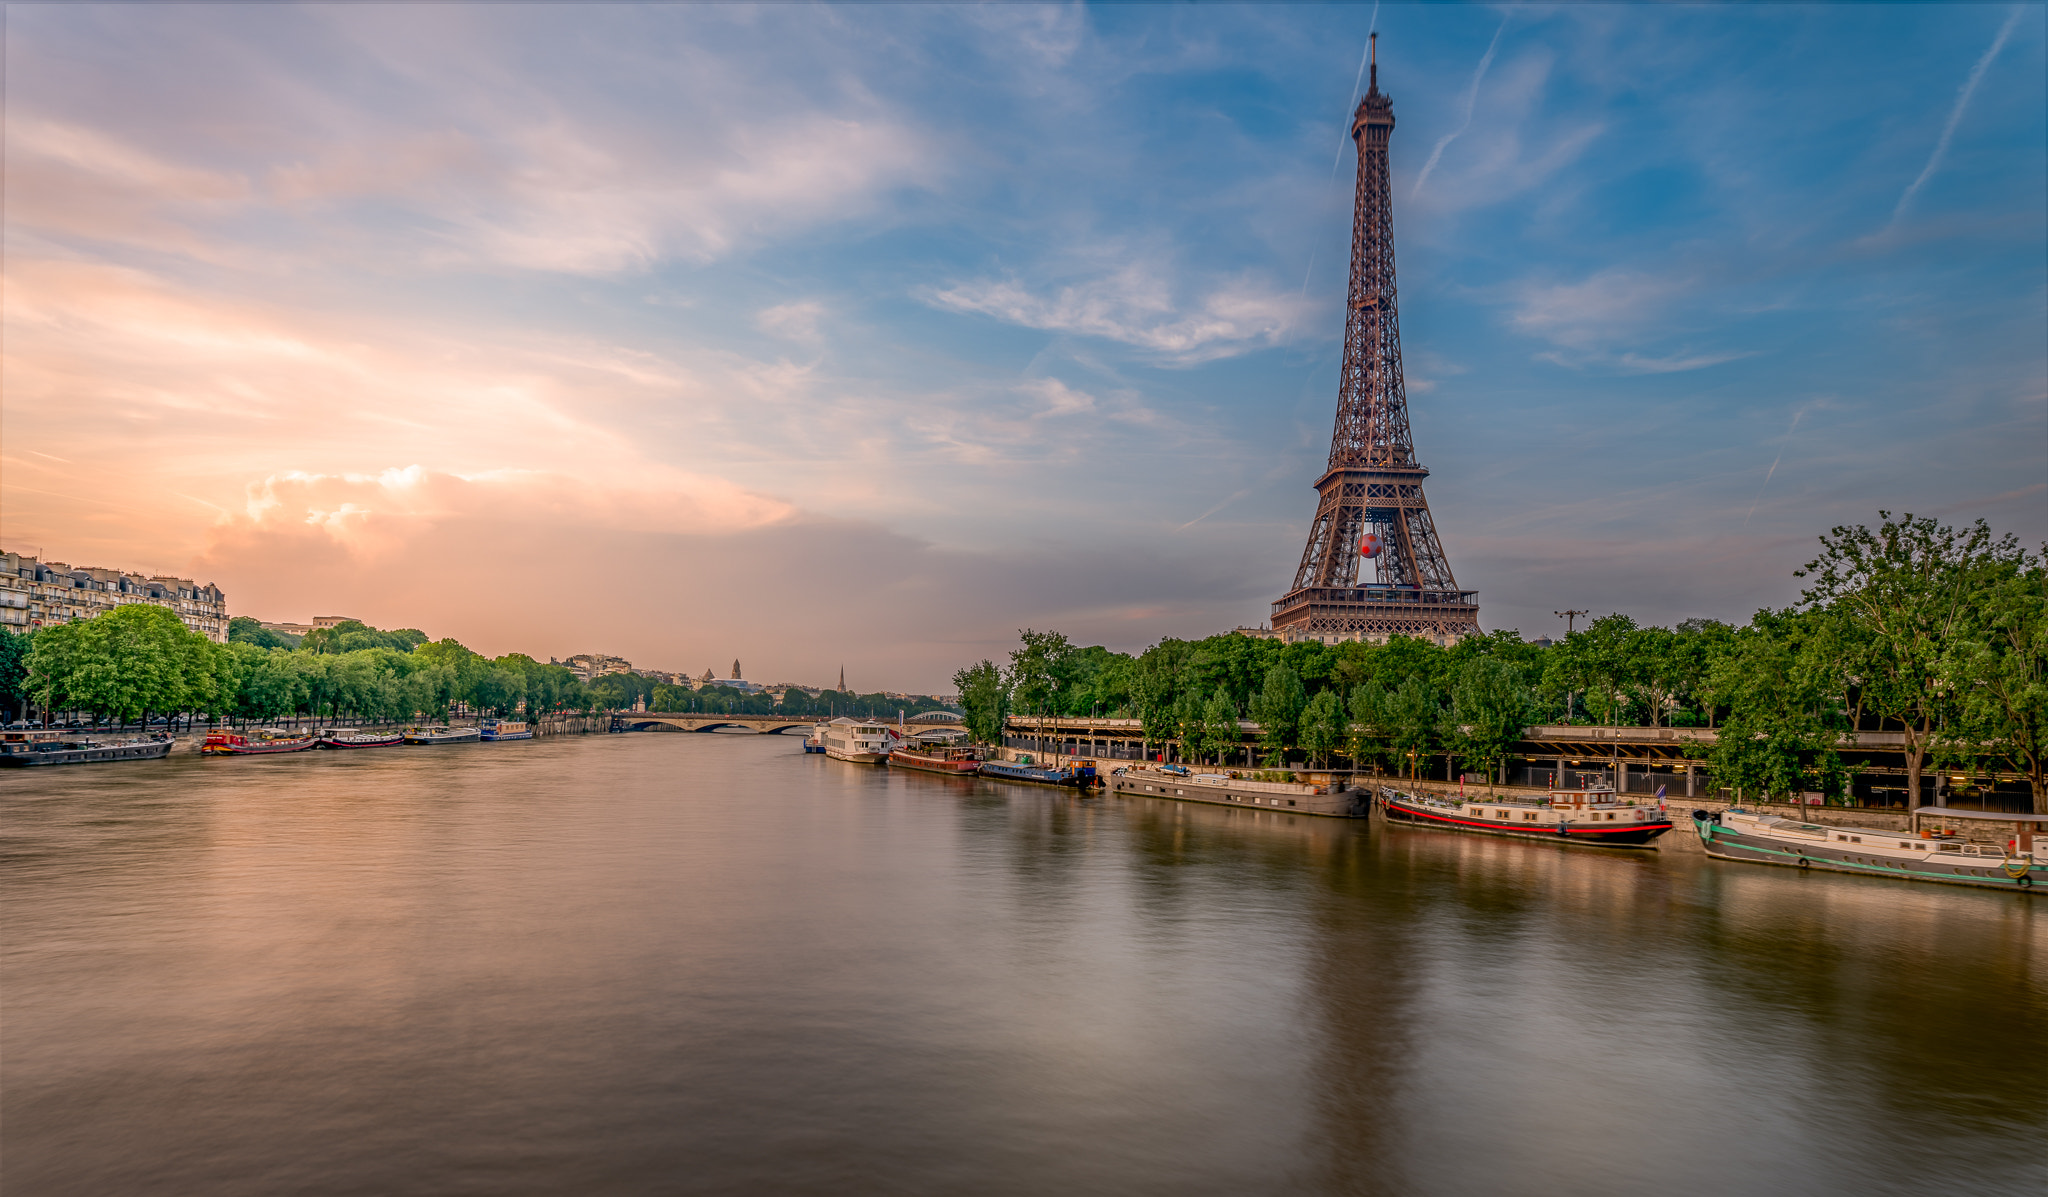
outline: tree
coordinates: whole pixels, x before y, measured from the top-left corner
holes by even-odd
[[[1010,653],[1009,683],[1013,702],[1020,711],[1036,717],[1042,740],[1046,718],[1061,713],[1062,692],[1070,687],[1074,648],[1063,634],[1020,629],[1021,646]]]
[[[1132,692],[1145,741],[1149,744],[1163,744],[1178,735],[1175,712],[1182,684],[1182,670],[1192,650],[1189,642],[1167,637],[1141,655],[1134,670]]]
[[[1238,709],[1227,687],[1219,684],[1202,710],[1201,723],[1204,755],[1213,755],[1219,765],[1227,763],[1227,754],[1237,748],[1241,739],[1238,718]]]
[[[1262,746],[1267,750],[1266,763],[1270,766],[1284,766],[1286,750],[1296,745],[1299,721],[1308,700],[1301,678],[1283,662],[1268,669],[1260,692],[1253,701],[1252,718],[1260,724]]]
[[[1355,765],[1361,767],[1369,759],[1376,760],[1385,752],[1387,693],[1377,681],[1366,681],[1355,686],[1350,693],[1347,750]]]
[[[964,711],[964,721],[971,737],[976,743],[991,744],[1000,743],[1009,712],[1010,692],[1000,669],[991,661],[985,659],[977,664],[957,671],[952,678]]]
[[[260,621],[248,616],[231,617],[227,639],[228,643],[245,643],[261,648],[295,648],[299,646],[300,637],[276,631],[263,627]]]
[[[1880,529],[1837,526],[1821,538],[1822,552],[1794,575],[1813,579],[1800,598],[1807,609],[1832,607],[1849,622],[1842,638],[1845,673],[1858,679],[1862,707],[1904,730],[1909,806],[1921,800],[1920,774],[1945,719],[1958,712],[1957,683],[1946,675],[1943,664],[1954,661],[1969,626],[1971,608],[2002,573],[2025,569],[2025,556],[2011,535],[1996,540],[1982,519],[1960,532],[1933,519],[1880,512]]]
[[[1942,673],[1955,681],[1961,702],[1963,739],[1974,745],[1986,745],[2014,771],[2028,777],[2034,813],[2048,815],[2048,776],[2044,776],[2044,764],[2048,764],[2048,571],[2038,557],[2030,563],[2022,561],[2001,572],[1973,606],[1966,631],[1943,658]]]
[[[1546,682],[1552,691],[1566,695],[1565,717],[1569,722],[1573,697],[1581,699],[1588,713],[1601,724],[1618,723],[1629,706],[1632,679],[1632,643],[1639,632],[1633,620],[1626,615],[1610,614],[1571,634],[1553,648],[1546,664]]]
[[[168,713],[211,708],[216,702],[215,645],[187,627],[170,608],[132,602],[89,619],[46,627],[36,634],[27,665],[27,686],[32,696],[46,708],[79,708],[125,721],[153,712]]]
[[[1183,759],[1190,762],[1200,762],[1208,754],[1208,739],[1203,717],[1205,704],[1193,690],[1184,690],[1176,701],[1174,709],[1174,738],[1178,743]]]
[[[1712,680],[1716,693],[1725,696],[1731,709],[1708,759],[1716,782],[1742,793],[1761,795],[1800,793],[1812,783],[1839,794],[1844,774],[1835,745],[1847,722],[1839,708],[1840,653],[1818,626],[1832,617],[1827,612],[1762,611],[1734,636],[1733,651],[1716,663]]]
[[[1528,721],[1529,696],[1516,669],[1501,660],[1480,658],[1469,661],[1462,669],[1453,688],[1450,721],[1460,754],[1487,765],[1489,776],[1496,776],[1506,759],[1507,750],[1524,736]]]
[[[1419,777],[1422,757],[1428,755],[1436,740],[1440,718],[1441,704],[1437,687],[1418,675],[1408,679],[1386,699],[1381,713],[1386,734],[1397,757],[1407,768],[1406,776]]]
[[[31,648],[31,634],[16,634],[10,629],[0,628],[0,710],[15,718],[23,717],[25,713],[23,709],[29,697],[26,662]]]
[[[1329,754],[1343,741],[1346,723],[1344,706],[1333,689],[1324,689],[1306,704],[1300,723],[1300,741],[1302,749],[1320,766],[1327,766]]]

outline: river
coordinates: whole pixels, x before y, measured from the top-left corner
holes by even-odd
[[[804,756],[795,736],[644,735],[11,771],[0,777],[0,1180],[8,1197],[72,1194],[1533,1194],[2027,1194],[2048,1189],[2048,899],[1713,862],[1692,851],[1624,852],[930,777]]]

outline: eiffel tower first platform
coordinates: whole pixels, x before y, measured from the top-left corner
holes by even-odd
[[[1285,640],[1383,641],[1392,636],[1418,636],[1446,645],[1479,632],[1477,592],[1459,590],[1433,523],[1422,485],[1428,473],[1415,458],[1410,432],[1399,336],[1388,145],[1395,124],[1390,97],[1378,90],[1375,33],[1371,86],[1354,113],[1351,129],[1358,160],[1345,347],[1337,412],[1327,469],[1314,485],[1321,497],[1292,588],[1272,606],[1272,630]]]

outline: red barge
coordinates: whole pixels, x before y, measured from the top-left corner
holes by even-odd
[[[1604,846],[1647,847],[1673,825],[1659,805],[1627,802],[1606,786],[1574,791],[1552,791],[1544,798],[1457,797],[1420,795],[1381,788],[1378,802],[1389,820],[1438,826],[1467,831]]]
[[[977,750],[970,748],[940,748],[924,749],[896,748],[888,756],[890,765],[958,776],[973,776],[980,770],[981,762]]]
[[[201,748],[202,753],[213,755],[240,755],[281,753],[303,751],[315,747],[320,741],[318,735],[272,728],[250,730],[247,734],[221,730],[210,732]]]

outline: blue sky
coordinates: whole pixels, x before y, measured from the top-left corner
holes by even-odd
[[[1033,625],[1124,648],[1261,621],[1300,556],[1334,409],[1354,159],[1343,139],[1371,6],[85,6],[9,7],[4,540],[78,562],[144,564],[213,576],[237,611],[284,619],[338,610],[539,655],[608,650],[665,669],[748,660],[748,674],[922,689]],[[1412,416],[1443,543],[1488,626],[1550,632],[1560,607],[1735,619],[1797,597],[1793,571],[1830,525],[1911,510],[2048,540],[2048,177],[2043,12],[2039,6],[1383,6],[1380,85],[1391,94],[1401,308]]]

